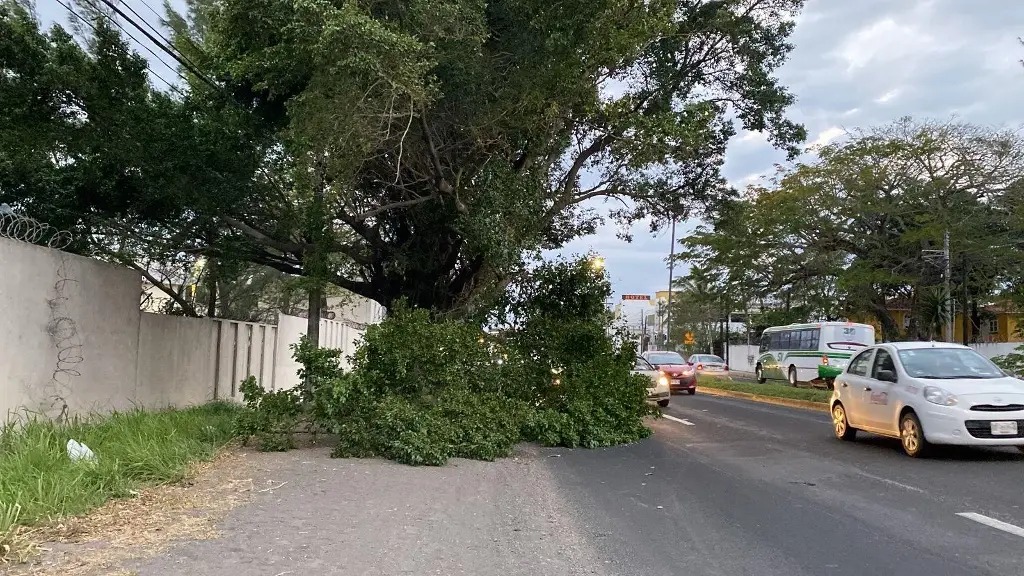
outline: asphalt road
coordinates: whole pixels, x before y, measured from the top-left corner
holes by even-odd
[[[698,395],[676,396],[665,414],[686,422],[662,419],[655,424],[655,436],[636,445],[598,450],[548,450],[553,474],[601,556],[608,574],[630,575],[862,576],[880,574],[915,576],[1024,575],[1024,538],[957,515],[976,514],[1024,527],[1024,457],[1015,450],[944,450],[931,460],[915,460],[902,455],[897,441],[863,436],[853,444],[833,439],[827,414],[753,403],[747,401]]]

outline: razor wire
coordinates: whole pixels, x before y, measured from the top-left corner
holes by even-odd
[[[62,250],[71,244],[73,237],[69,231],[59,229],[30,217],[17,214],[6,204],[0,204],[0,237],[37,245],[43,245],[58,250]]]

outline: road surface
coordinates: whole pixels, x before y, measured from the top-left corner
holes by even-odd
[[[1015,450],[948,450],[931,460],[914,460],[903,455],[896,441],[867,437],[850,444],[833,439],[828,414],[700,395],[675,397],[650,438],[637,444],[599,450],[520,447],[516,456],[491,463],[457,460],[441,468],[414,468],[377,460],[330,460],[327,448],[304,449],[281,454],[241,453],[219,475],[197,478],[196,485],[221,487],[229,498],[245,493],[247,502],[231,511],[212,538],[182,542],[154,556],[145,545],[136,560],[117,565],[139,576],[425,575],[454,576],[1020,576],[1024,575],[1024,529],[1024,482],[1024,457]],[[112,564],[99,564],[92,570],[70,570],[88,550],[103,554],[114,542],[86,542],[42,562],[43,573],[66,576],[119,574]],[[169,511],[160,522],[182,522],[203,510]]]
[[[1024,525],[1024,458],[1017,450],[945,450],[932,460],[914,460],[903,455],[897,441],[865,436],[850,444],[833,439],[828,414],[753,403],[743,400],[696,395],[674,397],[666,418],[655,424],[655,437],[636,445],[599,450],[557,451],[552,473],[589,530],[585,538],[598,543],[612,574],[651,574],[791,576],[861,576],[879,574],[915,576],[1024,575],[1024,530],[1012,531]]]

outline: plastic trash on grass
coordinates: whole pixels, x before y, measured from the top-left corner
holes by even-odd
[[[96,456],[92,450],[84,444],[80,443],[73,439],[69,439],[67,446],[67,453],[72,462],[78,462],[82,461],[93,462],[96,460]]]

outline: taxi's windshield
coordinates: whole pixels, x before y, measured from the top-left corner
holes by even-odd
[[[660,352],[658,353],[652,353],[648,355],[648,359],[651,363],[663,365],[666,364],[684,364],[685,362],[682,357],[682,356],[677,353],[671,352]]]
[[[990,361],[974,351],[969,349],[949,348],[925,348],[921,349],[900,350],[898,354],[902,364],[908,375],[916,378],[931,379],[989,379],[1005,377],[1004,373]]]

